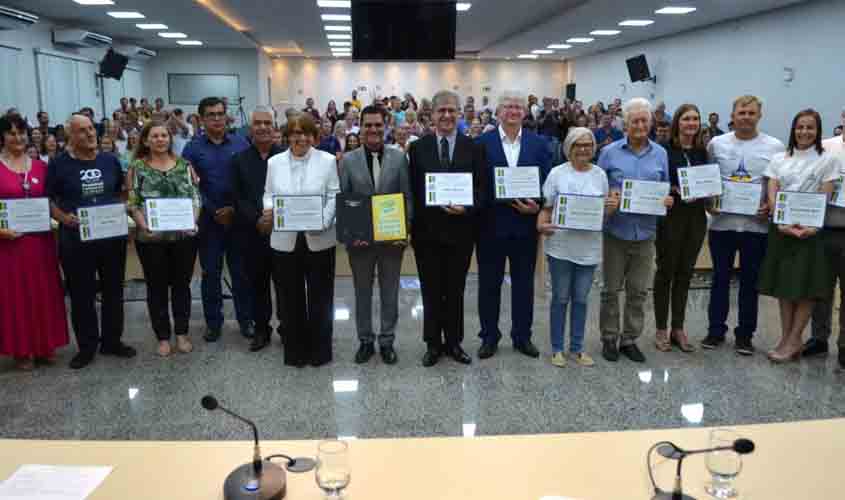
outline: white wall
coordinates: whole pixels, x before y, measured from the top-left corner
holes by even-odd
[[[168,73],[197,74],[235,74],[239,76],[240,93],[245,99],[243,105],[247,114],[259,103],[258,96],[259,53],[253,49],[166,49],[158,51],[158,56],[149,61],[145,66],[143,91],[145,96],[151,99],[162,97],[168,107],[180,107],[187,113],[195,112],[196,107],[180,104],[170,104],[168,96]],[[230,106],[238,104],[230,102]]]
[[[822,114],[825,137],[831,134],[845,102],[845,71],[842,40],[845,12],[841,0],[814,2],[741,19],[682,34],[574,60],[574,79],[578,86],[578,97],[586,103],[605,102],[617,96],[625,99],[637,96],[665,100],[669,110],[689,101],[697,104],[703,113],[719,112],[722,128],[727,130],[732,101],[737,96],[748,93],[760,96],[764,101],[761,130],[787,141],[792,118],[798,111],[811,106]],[[657,75],[657,83],[630,83],[625,59],[642,53],[646,54],[653,75]],[[791,85],[784,83],[784,67],[795,68],[795,78]]]
[[[302,107],[307,97],[313,97],[319,109],[324,110],[329,100],[334,99],[341,110],[343,102],[350,99],[351,89],[366,85],[368,92],[358,94],[362,101],[369,100],[371,92],[380,96],[401,95],[408,91],[418,99],[430,97],[437,91],[443,89],[455,90],[462,98],[473,94],[478,107],[481,95],[489,95],[494,106],[496,96],[504,90],[514,89],[543,96],[564,96],[568,76],[566,64],[562,62],[508,61],[457,61],[445,63],[414,63],[410,62],[366,63],[356,63],[349,60],[324,59],[283,58],[273,60],[272,77],[273,105],[280,110],[288,106]]]

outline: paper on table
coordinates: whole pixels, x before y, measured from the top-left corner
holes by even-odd
[[[41,465],[21,465],[13,475],[0,485],[0,498],[7,500],[84,500],[101,484],[114,468],[107,466],[89,466],[85,467]]]

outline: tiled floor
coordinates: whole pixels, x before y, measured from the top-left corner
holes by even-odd
[[[598,330],[598,288],[593,289],[586,346],[598,361],[594,368],[555,368],[549,364],[548,315],[547,298],[537,297],[534,338],[544,355],[537,361],[515,353],[504,340],[497,357],[465,367],[446,359],[430,370],[422,367],[421,300],[415,279],[403,279],[397,348],[400,359],[398,366],[384,366],[376,355],[367,366],[355,365],[354,295],[350,279],[338,279],[336,285],[335,362],[328,367],[297,369],[284,366],[277,336],[273,346],[255,355],[247,352],[247,341],[238,335],[235,322],[228,323],[222,342],[208,346],[201,338],[203,327],[201,303],[194,302],[192,327],[196,352],[159,359],[143,302],[128,302],[125,340],[139,350],[139,357],[127,361],[101,357],[90,367],[77,373],[65,367],[76,347],[61,350],[59,364],[30,373],[16,372],[10,359],[0,359],[0,438],[201,440],[206,439],[247,439],[250,435],[242,425],[225,417],[205,412],[198,403],[203,394],[213,393],[228,407],[256,420],[265,439],[323,438],[333,436],[386,437],[522,434],[744,424],[845,416],[845,374],[836,369],[835,356],[781,366],[771,365],[761,353],[750,359],[735,356],[730,341],[719,350],[691,354],[656,352],[652,343],[654,329],[650,312],[641,346],[649,361],[640,366],[623,359],[614,365],[601,360]],[[757,347],[763,350],[775,343],[778,331],[776,302],[763,297]],[[707,290],[692,291],[687,319],[690,336],[700,340],[706,327]],[[477,281],[471,276],[466,301],[467,351],[474,355],[478,347]],[[509,331],[509,289],[506,285],[501,328]],[[231,317],[231,303],[227,301],[227,317]]]

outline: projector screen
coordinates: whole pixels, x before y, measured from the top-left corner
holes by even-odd
[[[198,105],[201,100],[206,97],[226,97],[235,102],[240,95],[239,76],[235,74],[188,74],[168,73],[168,95],[170,104],[187,105]]]

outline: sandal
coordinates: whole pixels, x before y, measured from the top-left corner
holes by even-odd
[[[172,351],[172,347],[169,341],[160,341],[158,348],[158,355],[162,357],[169,357]]]
[[[671,343],[679,348],[682,352],[688,353],[695,352],[696,348],[690,343],[686,333],[684,330],[673,330],[671,334]]]
[[[667,330],[656,330],[655,345],[658,350],[664,352],[668,352],[672,350],[669,334]]]

